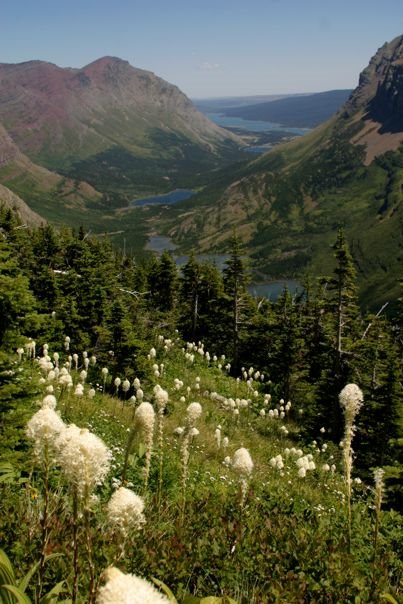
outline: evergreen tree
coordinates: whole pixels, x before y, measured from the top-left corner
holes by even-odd
[[[238,237],[234,236],[231,241],[230,248],[230,257],[227,261],[223,273],[224,290],[228,297],[230,308],[230,325],[232,344],[231,350],[233,371],[237,372],[240,366],[239,359],[239,348],[241,331],[246,322],[246,317],[245,312],[249,305],[249,296],[246,289],[249,281],[242,253],[241,243]]]
[[[26,313],[33,311],[35,304],[34,298],[29,288],[29,284],[28,280],[22,273],[13,257],[12,248],[4,241],[0,243],[0,346],[4,343],[5,337],[7,332],[23,328],[25,320]]]

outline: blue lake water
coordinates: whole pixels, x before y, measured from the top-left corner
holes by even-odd
[[[301,128],[284,126],[280,124],[266,121],[254,120],[246,120],[240,117],[227,116],[217,113],[209,113],[205,115],[218,125],[223,127],[232,128],[237,128],[253,132],[285,131],[292,134],[299,135],[303,135],[309,132],[310,128]]]
[[[264,283],[252,284],[248,289],[251,294],[255,297],[263,297],[272,300],[276,300],[283,292],[286,286],[288,290],[293,296],[296,292],[301,293],[303,290],[302,284],[295,280],[279,280],[277,281],[272,281]]]
[[[298,292],[302,292],[302,286],[297,280],[282,280],[266,282],[266,283],[253,284],[248,287],[249,292],[255,297],[263,297],[275,301],[282,293],[286,286],[292,295]],[[177,247],[169,237],[155,235],[151,235],[145,249],[161,254],[164,250],[174,252]],[[224,269],[226,261],[231,257],[227,254],[202,254],[196,255],[196,259],[201,262],[205,261],[215,264],[220,271]],[[176,256],[173,253],[173,257],[178,267],[183,266],[188,260],[189,256],[185,255]]]
[[[183,201],[190,198],[195,192],[191,190],[179,189],[175,190],[165,194],[152,196],[145,198],[138,199],[132,200],[128,205],[136,207],[150,205],[159,205],[174,204],[180,201]]]

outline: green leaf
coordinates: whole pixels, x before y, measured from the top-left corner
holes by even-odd
[[[65,579],[54,586],[46,595],[41,598],[40,603],[41,604],[51,604],[65,588],[64,586],[65,582]],[[69,600],[65,600],[66,603],[71,601]]]
[[[30,598],[17,587],[14,585],[3,585],[1,586],[2,590],[6,590],[12,594],[16,599],[17,600],[17,604],[32,604],[32,602]]]
[[[146,451],[146,447],[145,447],[144,443],[140,443],[138,447],[138,455],[139,459],[140,459],[144,456]]]
[[[178,604],[176,599],[173,593],[167,585],[161,581],[155,578],[152,578],[152,580],[165,594],[168,598],[171,603],[174,604]]]
[[[381,600],[386,600],[386,601],[391,603],[392,604],[398,604],[398,601],[391,595],[386,593],[382,593],[384,594],[381,594]]]
[[[17,473],[13,465],[9,462],[4,461],[0,463],[0,483],[10,483],[15,482],[16,478],[19,476],[19,472]]]
[[[0,600],[1,604],[15,604],[15,602],[14,598],[8,591],[4,590],[2,586],[0,586]]]
[[[10,583],[15,585],[16,582],[13,568],[11,563],[7,555],[4,550],[0,549],[0,580],[1,584],[6,583]]]
[[[18,584],[19,589],[23,592],[25,592],[33,575],[35,574],[38,569],[40,565],[40,562],[37,562],[27,573],[21,580]],[[64,554],[58,553],[54,553],[44,557],[46,558],[43,560],[46,562],[51,559],[54,558],[62,556]]]

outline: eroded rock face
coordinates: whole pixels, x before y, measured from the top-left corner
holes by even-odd
[[[353,92],[345,107],[346,114],[349,116],[358,111],[363,111],[369,119],[382,122],[387,127],[402,129],[403,93],[403,36],[399,36],[390,42],[383,45],[372,58],[367,66],[360,74],[358,87]]]

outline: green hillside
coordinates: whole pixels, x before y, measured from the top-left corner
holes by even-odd
[[[50,226],[22,230],[10,210],[0,210],[3,239],[0,245],[0,501],[0,597],[6,602],[84,602],[101,604],[117,598],[117,588],[146,589],[131,573],[162,586],[166,600],[153,593],[152,602],[241,604],[319,602],[398,602],[401,594],[401,500],[400,496],[402,417],[399,325],[383,316],[363,315],[358,308],[353,264],[342,232],[334,243],[333,277],[306,284],[306,293],[293,299],[286,290],[277,302],[252,299],[247,292],[248,275],[238,241],[234,241],[223,275],[213,266],[190,259],[180,275],[169,255],[140,264],[132,256],[114,253],[107,241],[66,229],[56,233]]]

